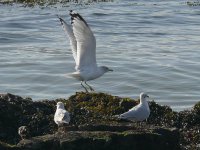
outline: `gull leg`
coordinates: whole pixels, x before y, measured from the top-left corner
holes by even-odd
[[[87,88],[83,85],[83,81],[81,81],[81,84],[83,88],[84,88],[87,93],[88,93],[88,92]]]
[[[135,121],[134,123],[136,127],[137,130],[141,131],[142,129],[141,122],[139,121]]]
[[[145,125],[149,128],[151,128],[150,124],[148,123],[148,119],[145,119]]]
[[[86,83],[86,80],[85,83],[89,88],[91,91],[95,91],[94,90],[90,85]]]

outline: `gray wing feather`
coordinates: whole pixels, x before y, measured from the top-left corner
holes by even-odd
[[[72,48],[72,52],[74,59],[76,63],[77,66],[77,42],[72,29],[62,18],[58,17],[64,30],[67,34],[69,38],[71,47]]]
[[[76,39],[77,43],[77,70],[81,70],[81,68],[85,67],[89,67],[93,66],[96,67],[96,40],[90,28],[86,22],[79,14],[72,11],[70,13],[71,17],[71,21],[74,35]]]

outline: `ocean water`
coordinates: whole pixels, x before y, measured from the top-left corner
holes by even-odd
[[[147,92],[151,98],[149,100],[154,100],[159,104],[171,106],[173,109],[178,111],[191,108],[196,102],[200,101],[200,11],[199,6],[193,7],[187,5],[186,1],[169,1],[153,0],[149,1],[139,0],[118,1],[103,3],[55,5],[46,7],[34,6],[36,7],[24,7],[18,4],[10,5],[0,5],[0,93],[11,93],[26,97],[30,97],[34,100],[62,98],[66,98],[78,91],[85,90],[81,87],[80,82],[69,76],[68,74],[74,71],[75,64],[72,56],[68,38],[63,31],[56,15],[58,14],[68,22],[70,22],[68,11],[72,9],[80,13],[88,23],[96,36],[97,46],[97,61],[99,65],[105,65],[113,69],[114,72],[107,73],[99,79],[87,82],[98,92],[105,92],[114,95],[125,97],[137,98],[141,92]]]

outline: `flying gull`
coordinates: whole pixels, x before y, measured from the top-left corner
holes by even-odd
[[[146,98],[150,97],[145,93],[141,93],[140,96],[140,103],[131,109],[124,113],[119,115],[118,117],[121,119],[124,119],[132,121],[142,121],[148,118],[150,114],[150,111],[148,103],[146,100]]]
[[[88,92],[87,87],[91,90],[89,91],[94,91],[94,90],[88,83],[87,85],[87,81],[92,80],[93,80],[100,77],[105,73],[109,71],[114,71],[105,66],[100,66],[99,68],[96,62],[96,40],[94,35],[86,21],[84,20],[82,16],[75,12],[71,10],[70,11],[71,21],[71,25],[68,25],[62,18],[58,17],[59,18],[61,23],[64,30],[67,34],[69,38],[73,56],[76,64],[75,69],[75,70],[77,70],[70,75],[82,82],[81,83],[82,87]],[[85,86],[82,84],[85,83]]]

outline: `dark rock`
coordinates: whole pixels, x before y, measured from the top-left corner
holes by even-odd
[[[55,109],[55,101],[48,101],[34,102],[29,98],[23,98],[19,96],[14,95],[7,93],[9,94],[1,94],[0,97],[0,141],[9,142],[7,143],[16,144],[20,140],[20,136],[18,134],[18,128],[25,125],[29,128],[31,132],[31,136],[42,135],[49,133],[53,133],[53,132],[56,128],[56,126],[53,121],[53,116]]]
[[[24,149],[36,150],[45,149],[50,149],[54,148],[57,150],[69,149],[72,150],[101,150],[105,149],[114,150],[121,150],[128,149],[126,150],[137,149],[144,150],[148,149],[161,150],[159,149],[166,150],[178,150],[179,148],[178,143],[174,144],[179,138],[175,132],[165,129],[162,130],[166,132],[158,133],[153,129],[148,131],[143,132],[139,132],[136,130],[129,130],[124,132],[98,131],[71,131],[62,134],[48,135],[43,136],[35,137],[29,140],[23,140],[17,145]],[[174,138],[169,141],[169,136]]]
[[[79,131],[107,131],[116,132],[120,132],[130,130],[134,130],[138,128],[132,124],[130,125],[121,125],[123,124],[119,125],[108,125],[98,124],[96,125],[79,125],[78,128]]]
[[[22,148],[20,148],[15,145],[13,145],[0,141],[0,150],[19,150]]]
[[[181,147],[183,150],[188,149],[186,150],[197,148],[200,140],[200,102],[196,104],[192,110],[188,111],[174,112],[169,106],[161,106],[153,101],[149,102],[151,113],[146,123],[142,126],[138,126],[138,124],[117,119],[114,116],[124,112],[128,110],[132,107],[138,104],[138,100],[133,100],[129,98],[122,98],[102,93],[86,93],[80,92],[73,95],[67,99],[47,100],[34,102],[29,98],[22,98],[22,97],[10,94],[0,94],[0,146],[6,149],[15,148],[37,149],[39,148],[60,149],[57,147],[63,147],[71,149],[77,149],[80,144],[84,150],[90,143],[92,149],[97,146],[100,149],[106,148],[113,149],[124,149],[135,148],[139,144],[141,149],[147,145],[151,148],[156,149],[155,145],[164,145],[168,148],[172,149]],[[70,125],[58,130],[58,126],[54,123],[53,118],[56,108],[56,102],[61,101],[65,104],[65,108],[70,112],[71,118]],[[26,126],[30,130],[30,134],[33,138],[21,140],[20,137],[17,133],[19,126]],[[20,148],[15,146],[20,140]],[[117,142],[116,146],[113,142]],[[174,130],[175,127],[179,130]]]
[[[0,0],[0,5],[11,5],[20,4],[24,7],[36,7],[34,6],[38,7],[38,6],[42,8],[46,7],[50,7],[55,5],[58,4],[66,5],[68,6],[71,1],[69,0],[61,0],[63,1],[57,0]],[[113,2],[113,0],[89,0],[91,1],[87,1],[87,4],[95,3],[100,2]],[[81,2],[81,0],[73,0],[73,4],[74,3],[80,4]]]
[[[54,135],[50,135],[46,134],[48,135],[35,137],[34,137],[30,139],[25,139],[20,141],[17,145],[20,149],[25,150],[44,150],[59,149],[59,140]]]

